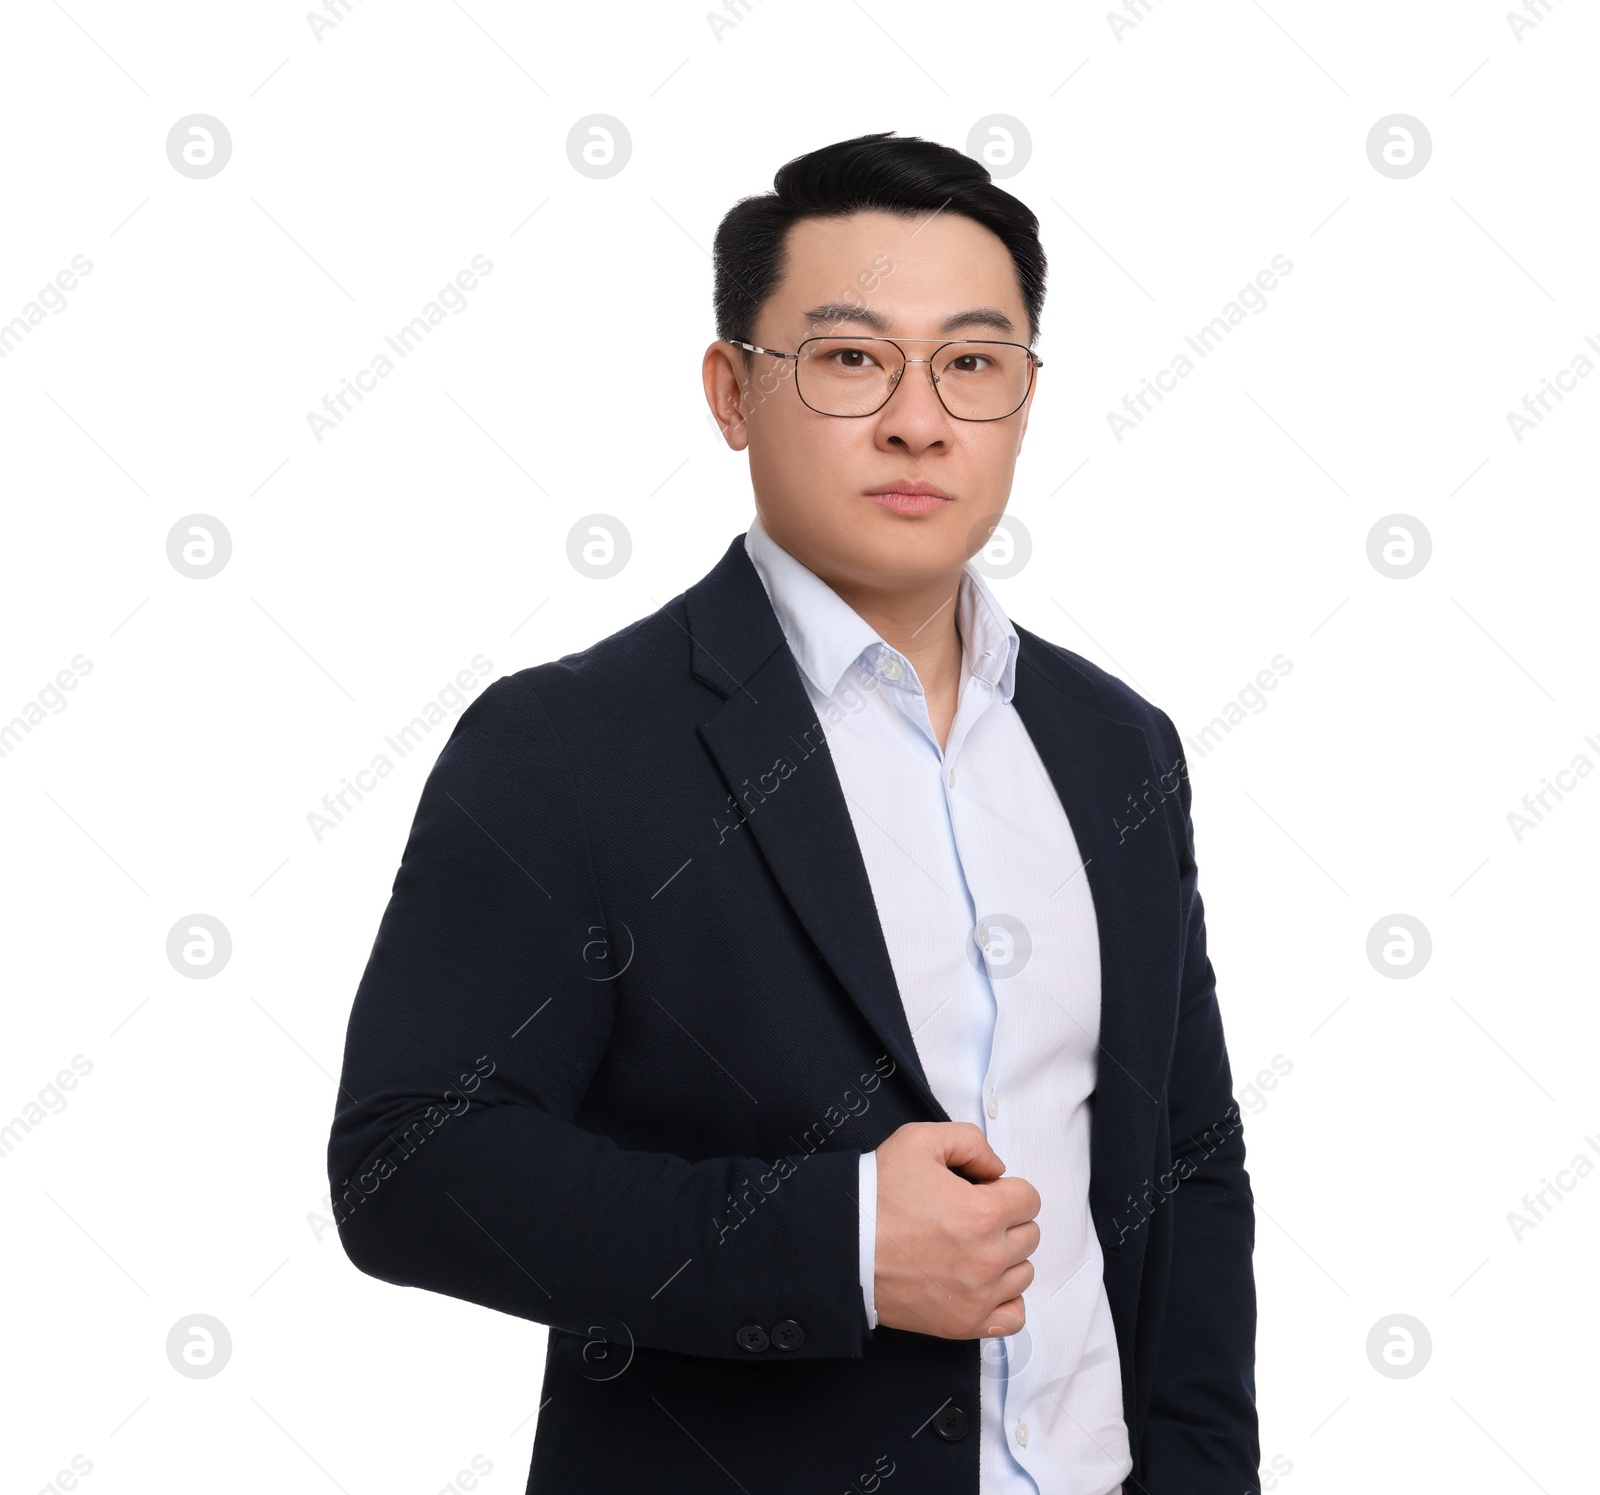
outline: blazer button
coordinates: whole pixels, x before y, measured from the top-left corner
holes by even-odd
[[[748,1351],[758,1352],[768,1348],[769,1338],[764,1329],[758,1324],[749,1324],[737,1330],[736,1338],[739,1345]]]
[[[801,1327],[796,1321],[786,1319],[774,1324],[771,1334],[772,1342],[779,1350],[793,1350],[803,1344],[805,1336]]]
[[[933,1421],[933,1431],[942,1439],[953,1442],[962,1440],[968,1433],[968,1420],[960,1408],[947,1404],[936,1416]]]

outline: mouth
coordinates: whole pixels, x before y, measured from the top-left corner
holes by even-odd
[[[954,501],[950,495],[936,485],[924,480],[907,480],[884,485],[863,494],[871,501],[899,513],[910,515],[922,515],[947,506]]]

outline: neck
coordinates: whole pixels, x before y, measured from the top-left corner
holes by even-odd
[[[959,684],[962,660],[962,643],[955,613],[961,574],[959,570],[953,575],[916,590],[891,592],[857,587],[845,582],[830,582],[840,597],[913,665],[924,690],[930,697],[954,691]]]

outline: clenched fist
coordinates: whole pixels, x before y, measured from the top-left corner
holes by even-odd
[[[1040,1243],[1040,1229],[1034,1221],[1042,1203],[1036,1188],[1021,1178],[1003,1178],[1004,1166],[979,1127],[969,1123],[914,1122],[901,1126],[877,1148],[877,1199],[874,1296],[879,1324],[952,1340],[1012,1335],[1024,1326],[1025,1312],[1021,1294],[1033,1280],[1034,1269],[1028,1258]]]

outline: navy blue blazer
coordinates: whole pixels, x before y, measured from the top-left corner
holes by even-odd
[[[979,1487],[980,1344],[866,1325],[858,1277],[857,1159],[907,1121],[948,1120],[918,1061],[839,780],[794,659],[740,536],[705,577],[651,615],[580,652],[496,680],[464,712],[430,773],[351,1013],[327,1164],[343,1248],[361,1271],[550,1325],[528,1491],[535,1495],[605,1492],[975,1495]],[[1104,977],[1089,1197],[1117,1339],[1134,1464],[1126,1489],[1153,1495],[1242,1495],[1259,1490],[1254,1383],[1253,1205],[1196,880],[1188,780],[1172,721],[1113,676],[1021,627],[1014,701],[1072,824],[1094,900]]]

